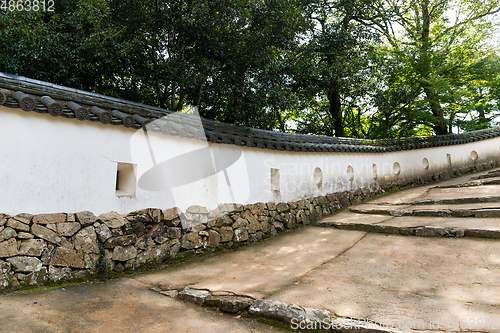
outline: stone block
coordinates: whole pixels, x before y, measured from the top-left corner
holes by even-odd
[[[79,251],[72,249],[68,249],[61,247],[56,247],[49,260],[48,259],[48,264],[54,266],[58,266],[78,268],[85,268],[85,263],[83,253]]]
[[[19,254],[17,242],[15,238],[11,238],[5,241],[1,242],[0,243],[0,258],[12,257],[17,255]]]
[[[123,236],[123,232],[122,231],[120,228],[113,228],[115,229],[110,229],[111,236],[114,237]]]
[[[19,254],[25,256],[33,256],[37,257],[41,256],[43,251],[45,248],[45,244],[44,240],[40,239],[31,239],[27,240],[23,240],[17,243],[20,243],[19,250]]]
[[[217,227],[228,226],[232,225],[233,221],[228,215],[223,215],[216,219],[214,225],[211,225],[210,221],[209,223],[209,227],[213,227],[213,226]]]
[[[268,202],[266,205],[268,210],[271,211],[275,211],[276,209],[276,204],[271,202]]]
[[[413,213],[414,216],[421,216],[440,217],[444,217],[451,216],[452,213],[451,210],[443,209],[423,209],[421,210],[414,210]]]
[[[242,212],[244,208],[244,206],[240,204],[228,203],[223,203],[225,204],[220,204],[218,207],[220,213],[222,214],[226,214],[232,212]]]
[[[123,247],[121,246],[116,246],[113,251],[113,260],[120,261],[126,261],[135,258],[137,255],[137,249],[132,245],[131,245]]]
[[[5,227],[0,233],[0,242],[13,238],[14,238],[18,235],[16,231],[13,229],[9,227]]]
[[[155,208],[149,208],[148,211],[149,214],[154,223],[160,223],[163,219],[163,213],[161,209]]]
[[[17,239],[32,239],[35,237],[31,234],[26,232],[19,232],[17,236]]]
[[[281,321],[291,325],[293,319],[296,323],[302,321],[308,323],[321,322],[326,321],[324,322],[330,321],[331,315],[327,310],[323,310],[311,308],[307,308],[293,304],[270,300],[257,299],[249,308],[249,313],[254,316],[268,318]]]
[[[150,248],[145,251],[138,253],[136,257],[136,263],[140,264],[144,264],[149,262],[153,262],[155,260],[159,260],[161,255],[162,251],[159,247],[152,247],[154,248]]]
[[[31,233],[40,238],[45,239],[45,240],[58,245],[61,245],[62,239],[58,234],[53,231],[38,224],[33,224],[31,227]]]
[[[95,227],[95,231],[99,240],[101,243],[105,243],[108,239],[112,237],[109,227],[105,224],[100,224],[99,226]]]
[[[439,227],[431,227],[428,226],[424,227],[419,227],[415,229],[415,234],[416,236],[425,237],[441,237],[445,236],[449,234],[445,228]]]
[[[231,241],[233,239],[234,233],[232,227],[228,226],[223,226],[219,228],[220,240],[222,243]]]
[[[48,224],[44,225],[46,228],[51,230],[57,233],[56,224],[54,223],[50,223],[52,224]]]
[[[213,230],[209,230],[208,233],[208,246],[211,247],[215,247],[219,246],[221,238],[219,233]]]
[[[11,216],[1,213],[0,214],[0,226],[4,226],[7,221],[10,217]]]
[[[15,215],[13,218],[25,224],[30,224],[33,218],[33,215],[31,214],[25,213],[22,213]]]
[[[121,263],[117,263],[114,267],[113,269],[115,272],[122,273],[125,269],[125,268]]]
[[[29,285],[41,285],[47,282],[48,275],[46,267],[42,267],[40,271],[30,273],[27,275],[25,280],[28,281]]]
[[[104,248],[113,248],[117,246],[125,247],[131,245],[135,244],[137,241],[137,236],[134,234],[130,235],[128,235],[109,238],[104,245]]]
[[[197,214],[208,214],[208,212],[207,208],[202,206],[196,205],[192,205],[186,209],[186,213]]]
[[[180,249],[180,244],[178,240],[174,240],[170,243],[170,247],[168,253],[170,257],[171,258],[175,258],[177,255]]]
[[[251,213],[258,216],[259,215],[263,215],[265,210],[266,210],[266,206],[264,203],[258,202],[260,203],[256,203],[252,205],[251,204],[250,211]]]
[[[222,312],[236,313],[241,311],[245,311],[247,309],[252,305],[255,300],[252,298],[243,296],[221,295],[208,295],[205,300],[205,305],[211,307],[215,307],[219,308]]]
[[[169,239],[167,235],[166,234],[162,234],[158,236],[153,240],[158,244],[162,244],[168,241],[169,241]]]
[[[310,223],[310,220],[308,215],[303,211],[300,212],[300,217],[302,224],[307,225]]]
[[[191,221],[183,221],[183,223],[182,228],[183,228],[185,232],[199,232],[206,229],[208,225]]]
[[[208,222],[208,219],[207,214],[201,214],[185,213],[183,219],[183,224],[192,224],[190,225],[204,224]]]
[[[99,247],[97,243],[97,236],[95,230],[93,226],[89,226],[82,229],[73,237],[74,241],[74,245],[76,250],[81,251],[85,253],[100,253]]]
[[[4,274],[0,273],[0,290],[3,289],[7,289],[5,288],[9,287],[10,281],[9,276],[8,274]]]
[[[266,221],[264,221],[260,223],[260,230],[266,234],[270,232],[270,224]]]
[[[175,290],[168,290],[159,292],[160,294],[173,298],[177,297],[179,293],[178,291],[174,289]]]
[[[48,273],[48,277],[50,281],[55,282],[66,280],[71,278],[71,274],[72,272],[70,268],[68,267],[62,267],[60,268],[52,266],[49,266]]]
[[[163,211],[163,220],[166,221],[171,221],[179,217],[181,213],[180,209],[176,207],[168,209],[164,210]]]
[[[30,228],[29,224],[26,224],[22,222],[17,220],[14,218],[10,218],[5,225],[7,227],[9,227],[17,231],[28,232],[29,232]]]
[[[238,228],[234,229],[234,234],[233,241],[236,242],[244,242],[248,240],[249,239],[248,232],[246,228]]]
[[[288,204],[283,202],[281,202],[276,205],[276,211],[277,209],[278,213],[282,213],[288,211],[289,209]]]
[[[145,235],[138,238],[135,244],[135,247],[140,250],[145,250],[150,247],[154,246],[157,244],[147,235]]]
[[[144,224],[155,223],[159,223],[159,220],[158,222],[154,222],[152,218],[149,214],[145,213],[146,214],[138,214],[135,212],[128,215],[127,214],[126,220],[130,222],[140,223]]]
[[[77,222],[78,222],[84,227],[90,225],[91,225],[97,221],[97,218],[92,212],[88,211],[84,211],[76,213],[75,212],[75,217]]]
[[[271,225],[270,228],[270,233],[272,236],[276,236],[277,235],[277,231],[275,227],[273,226],[275,225]]]
[[[182,232],[181,228],[172,227],[168,227],[170,228],[167,228],[166,234],[169,238],[176,239],[181,238],[182,234]]]
[[[44,265],[48,265],[50,259],[54,251],[55,247],[56,246],[51,243],[46,243],[46,247],[44,249],[40,258],[43,264]]]
[[[53,214],[41,214],[33,216],[33,220],[32,218],[33,223],[46,225],[44,224],[53,224],[66,222],[67,218],[66,214],[64,213],[55,213]]]
[[[179,292],[178,297],[180,299],[195,304],[199,306],[203,306],[206,298],[211,294],[208,291],[204,290],[190,289],[188,285],[183,291]]]
[[[273,225],[276,230],[276,231],[280,232],[285,230],[284,224],[280,222],[274,222]]]
[[[163,223],[156,223],[152,225],[149,225],[148,228],[147,235],[148,235],[153,239],[160,235],[164,233],[165,229]]]
[[[253,234],[260,230],[261,228],[261,224],[256,220],[247,225],[247,227],[246,227],[249,233]]]
[[[110,228],[121,228],[127,221],[119,214],[113,211],[108,213],[102,214],[97,217],[97,221],[98,221],[105,224]]]
[[[465,232],[465,236],[469,237],[473,237],[486,238],[500,239],[500,231],[498,230],[494,230],[474,229],[466,229]]]
[[[474,213],[475,217],[480,218],[496,217],[500,217],[500,209],[479,209],[481,210],[476,210]]]
[[[122,232],[123,230],[125,235],[126,234],[134,233],[141,236],[147,232],[146,224],[138,221],[130,221],[132,222],[125,224],[127,225],[122,226]],[[125,232],[123,228],[124,228],[126,227],[130,230],[129,232]]]
[[[294,227],[295,223],[295,217],[294,215],[290,213],[286,213],[284,216],[283,221],[284,226],[288,229],[292,229]]]
[[[93,271],[95,270],[100,259],[100,255],[95,253],[91,253],[91,254],[84,253],[84,260],[85,268],[91,270],[89,271]]]
[[[9,262],[7,262],[0,260],[0,274],[6,274],[10,272],[11,270],[11,266]]]
[[[182,237],[181,247],[184,249],[194,249],[200,247],[201,243],[201,238],[197,232],[189,232]]]
[[[248,210],[247,210],[243,212],[242,217],[246,219],[249,223],[256,222],[257,220],[255,216]]]
[[[66,237],[70,237],[74,235],[81,228],[81,224],[77,222],[65,222],[63,223],[57,223],[56,226],[56,231],[61,235]]]
[[[41,270],[43,265],[41,261],[37,257],[21,256],[12,257],[7,259],[11,266],[11,268],[14,272],[27,273],[36,272]]]
[[[237,228],[243,228],[247,226],[248,225],[248,221],[240,217],[238,217],[236,221],[232,226],[232,227],[236,229]]]

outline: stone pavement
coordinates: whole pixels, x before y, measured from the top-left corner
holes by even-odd
[[[338,316],[372,320],[399,328],[406,332],[500,332],[500,184],[500,173],[484,172],[386,195],[344,210],[337,214],[319,220],[315,226],[303,227],[237,250],[195,259],[187,263],[170,265],[164,269],[98,284],[87,284],[39,293],[0,295],[0,332],[92,332],[111,331],[136,332],[279,332],[279,330],[236,315],[223,314],[210,308],[203,308],[153,292],[149,289],[156,286],[163,290],[181,289],[188,285],[195,288],[268,299],[328,310]]]

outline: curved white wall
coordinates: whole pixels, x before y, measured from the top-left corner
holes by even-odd
[[[40,114],[0,106],[0,205],[0,212],[10,214],[25,212],[32,213],[73,212],[89,210],[97,214],[110,211],[124,213],[148,207],[167,208],[176,206],[184,210],[191,205],[200,205],[211,209],[224,202],[248,203],[278,201],[292,201],[360,187],[377,186],[377,184],[435,174],[447,169],[487,162],[500,159],[500,138],[491,139],[462,145],[386,153],[322,153],[277,151],[209,143],[148,132],[148,138],[143,132],[124,128]],[[134,196],[117,195],[116,190],[117,163],[134,163],[138,186]],[[271,169],[279,169],[279,191],[272,191],[272,183]],[[321,168],[322,180],[314,177],[314,168]],[[349,165],[354,172],[352,182],[346,172]],[[399,162],[400,174],[394,174],[394,162]],[[425,169],[422,162],[425,157],[429,160],[429,169]],[[477,151],[478,159],[472,160],[471,151]],[[452,167],[448,166],[447,153],[451,156]],[[376,180],[373,165],[376,164]]]

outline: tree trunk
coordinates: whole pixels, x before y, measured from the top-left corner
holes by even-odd
[[[282,118],[280,113],[276,106],[274,106],[272,107],[279,125],[280,129],[280,131],[284,133],[286,130],[285,125]]]
[[[433,115],[439,119],[434,123],[433,128],[436,135],[444,135],[448,134],[447,124],[443,116],[442,108],[440,104],[439,97],[432,88],[428,87],[423,87],[424,91],[429,101],[431,109]]]
[[[448,130],[446,122],[443,116],[442,108],[440,103],[440,99],[434,88],[430,86],[424,86],[423,89],[429,101],[432,113],[438,120],[434,122],[433,128],[436,135],[444,135],[448,134]],[[427,52],[429,52],[430,40],[429,42],[430,24],[429,0],[422,0],[422,49],[424,64],[423,68],[426,68],[423,76],[425,77],[429,75],[430,67],[428,61]]]
[[[390,125],[390,113],[385,113],[385,125],[383,134],[382,139],[386,139],[388,134],[388,132]]]
[[[341,104],[340,93],[338,89],[333,89],[327,93],[327,97],[329,101],[329,112],[333,119],[334,131],[336,137],[344,137],[345,135],[343,124]]]

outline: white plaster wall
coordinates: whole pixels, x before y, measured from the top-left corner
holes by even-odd
[[[360,187],[377,186],[375,182],[383,182],[437,173],[448,168],[446,154],[450,154],[453,168],[500,159],[500,138],[462,145],[382,154],[356,153],[299,153],[213,144],[149,132],[147,139],[142,130],[138,131],[122,127],[39,114],[0,106],[0,212],[11,214],[26,212],[32,213],[73,212],[89,210],[97,214],[110,211],[124,213],[148,207],[167,208],[176,206],[184,210],[193,203],[213,209],[220,203],[231,202],[246,203],[277,201],[292,201]],[[135,163],[138,184],[135,197],[117,196],[115,192],[117,162]],[[280,193],[271,191],[270,168],[280,169]],[[321,168],[323,175],[321,187],[316,185],[313,174],[316,167]],[[354,178],[350,182],[346,172],[348,165],[353,166]],[[394,162],[400,163],[401,173],[395,176],[393,169]],[[431,166],[426,171],[422,165],[422,158],[427,158]],[[473,162],[470,156],[472,149],[478,153],[479,159]],[[153,169],[159,172],[149,177],[140,178]],[[373,164],[377,164],[377,180],[373,176]]]

